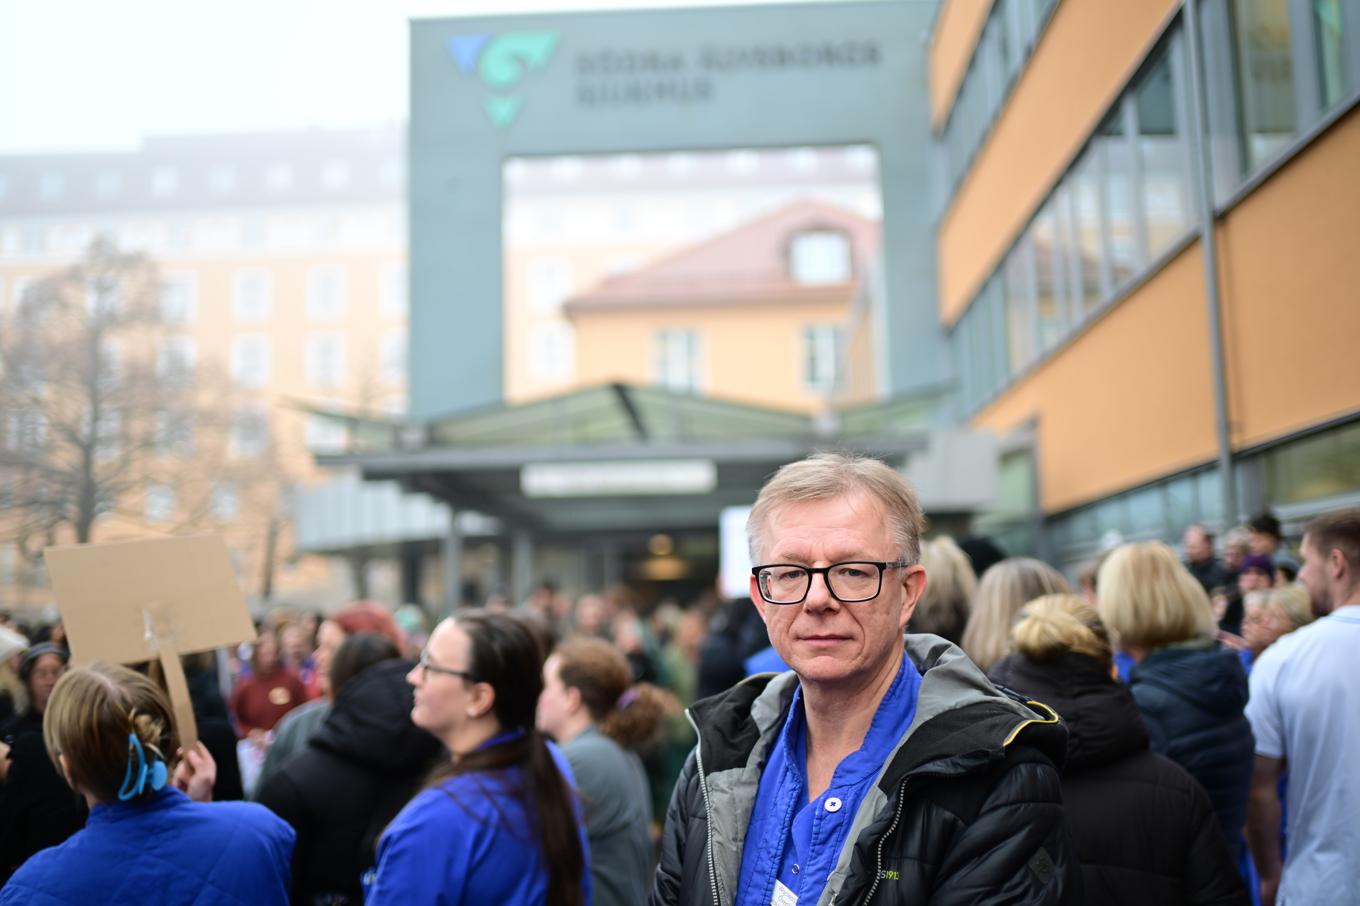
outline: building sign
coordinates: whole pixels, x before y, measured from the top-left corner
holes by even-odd
[[[551,31],[512,32],[496,36],[482,34],[458,35],[448,39],[448,48],[460,72],[466,75],[477,75],[489,92],[481,105],[492,122],[499,127],[509,126],[518,115],[524,100],[515,90],[526,72],[543,69],[548,63],[558,43],[558,36]]]

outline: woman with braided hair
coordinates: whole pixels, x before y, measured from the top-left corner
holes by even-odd
[[[192,801],[180,784],[197,798],[211,791],[214,770],[201,747],[189,751],[187,766],[176,767],[178,740],[167,695],[143,675],[125,667],[99,664],[66,672],[53,691],[44,716],[43,735],[49,755],[69,784],[91,807],[86,826],[63,843],[40,852],[27,861],[0,892],[0,904],[40,902],[47,904],[124,904],[142,906],[159,903],[234,904],[282,904],[288,902],[288,869],[295,834],[286,824],[262,806],[249,803],[209,803]]]
[[[538,700],[537,727],[556,738],[571,766],[583,804],[589,843],[594,906],[629,906],[646,901],[653,869],[650,796],[646,775],[637,751],[656,741],[666,713],[679,708],[670,695],[647,683],[633,684],[633,673],[625,656],[611,644],[600,639],[580,638],[559,645],[543,666],[543,691]]]

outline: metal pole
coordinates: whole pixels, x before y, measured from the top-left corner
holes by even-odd
[[[1224,346],[1222,336],[1222,309],[1219,290],[1219,277],[1216,242],[1216,216],[1213,197],[1212,164],[1208,141],[1207,102],[1200,29],[1199,0],[1184,0],[1184,15],[1189,52],[1190,100],[1191,113],[1189,135],[1192,156],[1197,170],[1200,236],[1205,278],[1206,313],[1208,320],[1218,453],[1224,528],[1232,526],[1238,518]]]
[[[462,577],[463,539],[457,511],[450,507],[449,531],[444,540],[443,548],[445,593],[444,594],[445,614],[449,615],[460,606]]]
[[[518,530],[512,535],[511,572],[511,583],[510,594],[511,604],[516,606],[524,602],[529,595],[533,577],[534,541],[528,531]]]

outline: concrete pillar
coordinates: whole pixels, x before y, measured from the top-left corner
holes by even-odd
[[[463,547],[463,538],[456,511],[451,510],[449,531],[443,542],[444,602],[444,614],[449,614],[461,605],[461,598]]]
[[[510,597],[512,605],[518,605],[524,601],[530,593],[533,581],[534,541],[532,536],[528,531],[520,530],[514,533],[512,537],[510,588]]]

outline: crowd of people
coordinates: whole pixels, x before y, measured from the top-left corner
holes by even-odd
[[[811,902],[1285,904],[1360,902],[1360,791],[1347,757],[1360,743],[1360,671],[1349,651],[1360,644],[1360,510],[1341,510],[1306,525],[1296,558],[1270,512],[1217,539],[1205,525],[1187,527],[1180,553],[1157,541],[1119,544],[1068,576],[1036,558],[1009,557],[985,539],[922,538],[920,506],[897,474],[873,460],[824,455],[785,467],[765,487],[751,516],[751,599],[644,606],[623,588],[571,599],[547,581],[517,606],[497,596],[427,627],[419,610],[358,601],[326,614],[271,612],[240,649],[184,659],[200,741],[184,750],[153,665],[72,667],[60,624],[36,629],[4,620],[0,669],[0,903],[181,902],[343,904],[373,903],[754,904]]]

